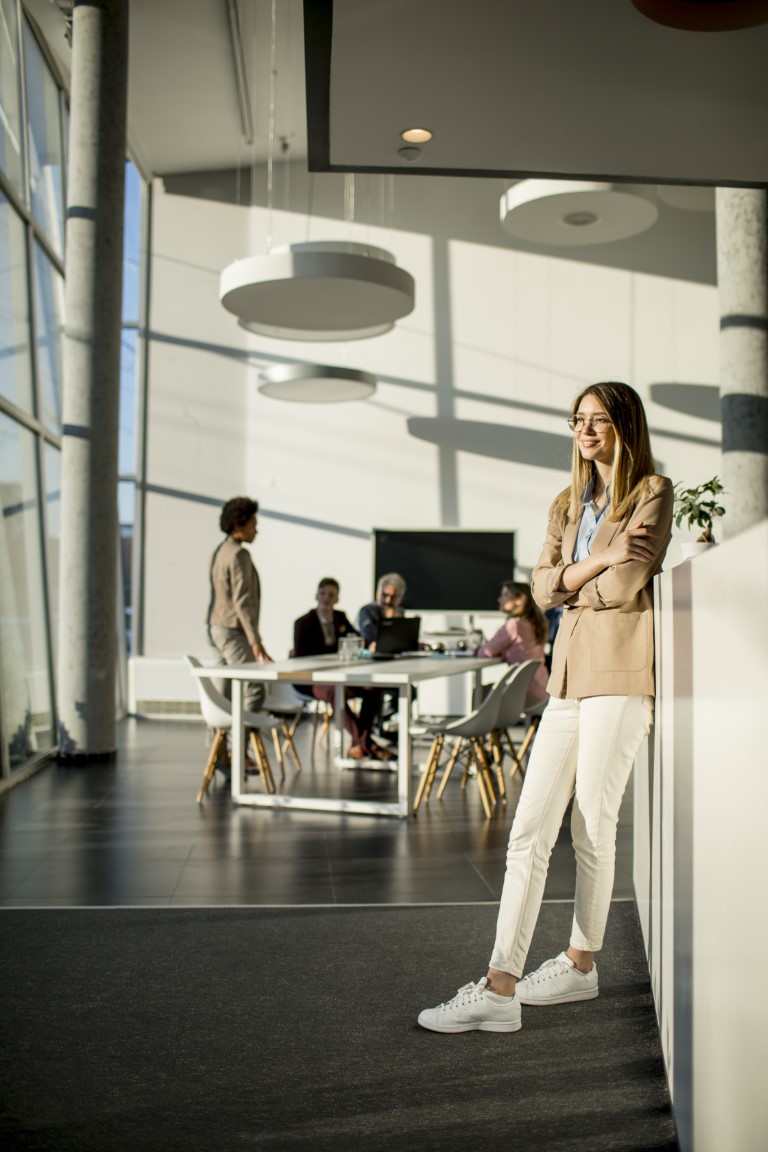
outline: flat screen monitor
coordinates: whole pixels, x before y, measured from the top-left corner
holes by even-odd
[[[496,611],[501,582],[514,577],[515,567],[514,532],[492,531],[374,529],[374,555],[375,579],[389,572],[399,572],[407,583],[405,602],[406,609],[422,611],[474,613]]]

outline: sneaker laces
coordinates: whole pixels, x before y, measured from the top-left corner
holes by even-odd
[[[525,979],[533,983],[542,983],[547,980],[551,979],[571,970],[569,966],[563,961],[556,957],[545,962],[536,970],[528,974]]]
[[[487,982],[487,977],[483,977],[478,983],[470,982],[463,986],[457,992],[449,1001],[444,1003],[439,1007],[460,1006],[469,1003],[479,998],[485,990]]]

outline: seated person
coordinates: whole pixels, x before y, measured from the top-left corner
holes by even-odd
[[[313,656],[337,652],[339,638],[348,635],[359,635],[343,612],[334,608],[339,599],[340,585],[334,578],[326,577],[320,581],[316,595],[317,606],[294,622],[294,641],[291,657]],[[345,689],[346,699],[358,698],[362,701],[358,716],[345,704],[344,724],[352,739],[349,755],[351,759],[360,760],[367,758],[384,759],[389,757],[371,741],[371,732],[380,704],[380,690],[361,687]],[[333,705],[335,697],[334,685],[296,685],[301,693]]]
[[[393,572],[381,576],[377,582],[375,601],[363,606],[358,613],[357,626],[367,648],[374,651],[380,622],[384,618],[390,618],[404,615],[401,605],[406,591],[406,582],[400,574]],[[390,691],[381,692],[379,735],[392,740],[395,734],[385,730],[385,725],[397,710],[397,696]]]
[[[498,601],[500,609],[508,614],[508,618],[499,630],[476,650],[476,655],[483,657],[502,657],[510,666],[530,660],[537,660],[541,662],[529,686],[527,704],[531,705],[547,698],[548,673],[546,668],[544,646],[547,642],[549,631],[548,622],[534,601],[529,584],[510,581],[504,581]]]
[[[406,591],[406,581],[397,573],[390,573],[379,577],[376,588],[376,600],[360,609],[357,622],[357,629],[368,648],[374,648],[381,619],[404,615],[401,605]]]

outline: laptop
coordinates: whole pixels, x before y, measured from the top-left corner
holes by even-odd
[[[375,658],[392,658],[407,652],[418,651],[419,634],[421,621],[421,617],[417,616],[401,617],[383,618],[379,623],[376,639],[376,648],[373,654]]]

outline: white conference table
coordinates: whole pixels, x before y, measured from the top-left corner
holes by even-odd
[[[344,663],[335,655],[296,658],[267,664],[193,668],[193,674],[200,677],[231,680],[232,684],[231,791],[233,801],[240,805],[407,817],[411,810],[411,734],[413,687],[416,683],[436,678],[472,674],[474,678],[473,700],[480,687],[482,669],[499,664],[497,659],[459,656],[429,655],[388,660],[363,659]],[[339,728],[343,731],[344,689],[349,686],[390,688],[398,690],[398,723],[397,800],[391,802],[247,792],[245,788],[245,756],[246,742],[243,718],[243,683],[247,681],[267,682],[280,680],[300,684],[329,684],[337,686],[335,714]]]

